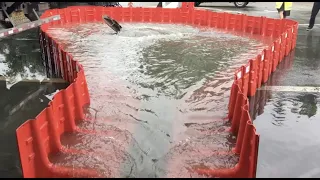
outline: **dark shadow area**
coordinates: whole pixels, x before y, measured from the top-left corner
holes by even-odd
[[[0,173],[2,178],[15,178],[22,177],[20,165],[19,153],[17,145],[16,136],[15,132],[18,127],[27,120],[35,118],[43,109],[47,107],[47,106],[50,101],[46,95],[53,94],[56,90],[65,88],[69,85],[65,83],[60,83],[56,84],[52,83],[28,82],[24,82],[20,81],[11,87],[10,90],[6,88],[5,81],[0,81],[0,92],[1,96],[0,105],[0,117],[2,117],[0,121],[0,143],[3,145],[0,149]]]
[[[0,144],[2,145],[0,148],[0,178],[18,178],[22,177],[20,161],[16,138],[16,129],[27,120],[35,118],[45,107],[47,107],[50,100],[48,96],[60,89],[67,88],[68,84],[62,81],[57,83],[49,79],[41,83],[40,79],[46,78],[45,68],[44,67],[41,58],[38,34],[38,29],[32,29],[6,38],[0,39],[0,118]]]

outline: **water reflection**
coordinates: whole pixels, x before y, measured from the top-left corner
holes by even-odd
[[[255,97],[250,98],[250,113],[252,118],[255,119],[254,123],[260,136],[259,155],[257,177],[319,177],[319,170],[317,165],[320,160],[320,158],[317,154],[319,142],[319,133],[318,129],[320,116],[317,110],[320,106],[320,93],[314,92],[274,91],[258,90]],[[309,34],[308,38],[299,34],[295,53],[281,63],[275,72],[274,72],[265,86],[285,86],[293,88],[297,86],[319,86],[318,75],[319,65],[317,45],[319,45],[319,37]]]
[[[43,66],[40,55],[40,49],[38,35],[38,29],[32,29],[9,37],[0,39],[0,77],[2,76],[6,78],[9,86],[22,79],[42,79],[46,77],[45,70],[44,72]]]
[[[1,94],[0,103],[0,143],[5,145],[0,148],[0,171],[1,177],[20,177],[22,176],[21,172],[19,154],[16,139],[15,130],[23,123],[27,120],[34,118],[47,106],[51,99],[47,96],[57,91],[55,90],[67,88],[68,84],[64,83],[40,83],[40,81],[32,81],[26,82],[20,81],[12,86],[10,90],[6,88],[5,81],[0,81],[0,96]]]
[[[211,78],[218,73],[219,70],[226,68],[239,52],[249,49],[251,45],[235,38],[214,38],[210,36],[201,36],[199,35],[186,38],[182,38],[174,41],[162,40],[159,41],[155,44],[143,49],[143,57],[141,60],[141,68],[143,68],[142,72],[147,76],[151,78],[152,82],[144,81],[138,83],[145,88],[147,84],[152,85],[151,89],[156,89],[161,93],[176,99],[181,99],[188,91],[190,87],[197,85],[198,82],[204,82]]]
[[[298,101],[303,103],[300,108],[301,110],[299,112],[300,115],[307,115],[309,118],[315,115],[316,115],[317,111],[317,100],[318,96],[313,94],[304,94],[306,95],[301,95],[297,96]]]
[[[273,117],[273,124],[278,126],[285,125],[283,124],[287,117],[286,113],[288,109],[293,113],[301,115],[305,115],[309,118],[316,115],[317,111],[317,102],[318,97],[317,93],[295,92],[274,92],[267,90],[258,90],[255,96],[250,98],[250,113],[252,118],[255,119],[260,115],[263,114],[265,106],[268,105],[268,106],[272,105],[273,107],[271,114]],[[293,64],[293,60],[295,52],[292,52],[285,60],[280,63],[277,69],[271,76],[267,82],[264,86],[278,86],[286,74],[291,69]],[[291,103],[292,105],[287,104]]]
[[[189,26],[160,24],[122,24],[124,30],[118,35],[112,35],[110,29],[104,24],[83,24],[66,28],[53,28],[48,32],[63,44],[66,50],[82,64],[85,70],[91,101],[86,120],[77,126],[83,129],[92,130],[103,133],[97,137],[83,134],[72,137],[63,137],[70,141],[64,141],[64,145],[78,148],[75,142],[81,142],[81,149],[91,149],[95,152],[103,152],[107,143],[110,147],[110,152],[117,152],[119,157],[133,157],[134,161],[129,158],[124,159],[119,167],[119,161],[106,161],[102,164],[101,158],[108,158],[108,153],[104,156],[96,156],[90,161],[69,156],[62,155],[54,162],[67,165],[74,164],[79,167],[93,166],[95,161],[106,176],[121,177],[133,176],[138,177],[197,177],[191,170],[198,166],[205,166],[215,168],[228,168],[234,166],[239,158],[232,153],[230,148],[234,146],[234,138],[226,131],[228,124],[223,119],[226,114],[229,94],[234,74],[234,70],[261,52],[266,44],[246,36],[239,36],[214,30],[201,30]],[[73,159],[73,162],[66,162],[65,159]],[[130,172],[130,167],[136,172]],[[124,152],[120,146],[125,148]]]
[[[315,32],[310,32],[306,35],[303,35],[303,33],[298,33],[297,45],[295,49],[296,53],[295,54],[294,70],[288,72],[285,79],[281,80],[281,84],[287,86],[320,86],[320,80],[318,77],[320,67],[320,63],[319,52],[318,48],[320,44],[320,36]]]
[[[300,55],[305,55],[303,56],[307,58],[304,59],[304,63],[313,70],[318,70],[320,65],[320,59],[319,54],[320,56],[320,50],[319,52],[318,48],[320,45],[320,37],[315,35],[314,36],[312,31],[307,35],[306,42],[306,49],[305,53],[304,53]]]
[[[262,114],[266,105],[273,105],[273,110],[271,113],[274,121],[273,124],[279,126],[283,125],[284,121],[288,118],[286,113],[288,109],[293,113],[298,114],[297,117],[298,118],[302,117],[298,115],[305,115],[309,118],[315,116],[317,113],[317,109],[318,93],[296,92],[276,92],[261,90],[256,92],[256,96],[250,98],[250,103],[251,115],[253,119]],[[301,58],[304,53],[308,54],[309,58],[303,58],[304,62],[304,65],[308,66],[309,62],[313,64],[317,64],[318,59],[314,58],[320,54],[316,49],[315,51],[313,47],[312,35],[308,35],[306,43],[307,45],[305,51],[301,52],[302,48],[301,46],[298,48],[282,61],[277,68],[277,69],[270,77],[268,81],[264,86],[278,86],[289,81],[292,73],[297,73],[296,71],[292,71],[293,66],[293,62],[295,62],[295,70],[299,67],[298,69],[300,69]],[[304,86],[310,85],[313,86],[318,86],[311,80],[305,82]],[[320,68],[315,66],[309,67],[313,70],[308,71],[317,70]],[[317,38],[317,43],[320,43],[320,38]],[[311,72],[312,76],[317,75],[312,73]],[[307,68],[303,66],[302,68]]]
[[[22,173],[20,163],[19,154],[16,139],[16,129],[27,120],[35,118],[48,104],[51,99],[52,94],[56,92],[57,90],[66,88],[69,85],[63,81],[53,80],[48,80],[44,82],[39,82],[46,77],[45,71],[40,56],[38,33],[38,29],[32,29],[9,37],[0,39],[0,122],[0,144],[2,145],[0,149],[0,176],[3,178],[22,178]]]

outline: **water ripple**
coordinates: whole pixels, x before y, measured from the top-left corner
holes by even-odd
[[[190,26],[157,24],[136,24],[122,24],[124,30],[118,35],[112,35],[112,31],[104,24],[83,24],[66,28],[53,28],[48,31],[64,45],[66,50],[74,56],[84,67],[91,99],[90,112],[86,121],[87,126],[79,125],[81,128],[104,131],[112,126],[131,134],[129,143],[123,153],[128,154],[135,160],[126,159],[128,166],[123,166],[124,170],[120,170],[125,174],[138,177],[197,177],[191,170],[200,166],[213,168],[232,167],[238,160],[232,153],[217,157],[212,154],[224,151],[229,152],[235,141],[227,134],[220,133],[228,126],[223,119],[226,113],[230,90],[235,69],[246,63],[264,48],[266,42],[256,37],[239,34],[229,34],[222,31],[198,29]],[[95,143],[99,138],[90,137],[87,144],[82,145],[90,149],[99,149],[103,142]],[[111,177],[119,177],[117,173],[111,173]],[[129,169],[136,167],[133,174]],[[110,146],[110,142],[105,142],[106,146]],[[106,162],[110,166],[114,165]]]

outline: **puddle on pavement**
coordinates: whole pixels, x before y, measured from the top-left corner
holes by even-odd
[[[229,151],[234,143],[234,138],[224,131],[229,125],[223,119],[226,115],[230,89],[233,80],[234,70],[247,62],[249,58],[254,58],[271,40],[262,40],[258,37],[233,35],[222,31],[194,28],[190,26],[159,24],[130,24],[124,23],[122,31],[118,35],[114,35],[111,29],[105,24],[84,24],[62,28],[53,28],[49,30],[50,34],[65,46],[65,50],[83,65],[91,98],[91,104],[87,111],[87,119],[77,126],[83,129],[94,130],[104,135],[86,135],[82,133],[61,136],[64,145],[72,148],[89,149],[97,153],[108,149],[107,156],[117,156],[122,157],[116,163],[94,158],[89,161],[69,155],[62,155],[55,157],[55,162],[63,165],[81,167],[85,165],[92,167],[97,163],[98,169],[107,169],[105,176],[110,177],[198,177],[191,170],[199,166],[210,168],[233,167],[239,159]],[[116,158],[103,156],[103,159]]]
[[[318,137],[320,136],[318,128],[320,124],[319,120],[320,118],[318,111],[320,107],[320,93],[286,92],[282,92],[260,91],[262,92],[258,95],[265,105],[259,107],[258,112],[254,112],[255,114],[259,113],[260,114],[254,121],[255,126],[260,135],[259,156],[257,175],[257,177],[290,177],[294,178],[301,177],[319,177],[320,173],[318,166],[318,162],[320,161],[320,156],[318,155],[320,142]]]
[[[320,160],[319,151],[320,135],[318,129],[320,116],[319,112],[320,104],[320,93],[314,92],[275,91],[259,90],[255,96],[250,99],[250,113],[254,120],[254,124],[260,137],[257,177],[281,177],[286,178],[290,177],[294,178],[301,177],[320,177],[320,172],[318,165]],[[292,54],[281,63],[276,71],[272,75],[265,86],[286,86],[294,88],[297,86],[317,86],[317,80],[311,78],[307,75],[302,75],[301,72],[310,73],[315,75],[313,71],[318,71],[315,66],[310,66],[309,61],[315,57],[309,57],[304,55],[311,51],[310,47],[302,46],[303,41],[298,39],[300,44]],[[297,78],[295,81],[293,77]]]
[[[39,41],[36,28],[9,37],[0,39],[0,121],[0,144],[2,144],[0,151],[0,173],[2,178],[18,178],[22,176],[20,161],[16,138],[16,129],[27,120],[35,118],[48,104],[56,90],[67,88],[68,84],[58,79],[47,79],[44,66],[43,65],[40,56]]]
[[[0,39],[0,72],[1,80],[6,79],[7,83],[7,87],[9,88],[16,83],[22,80],[27,79],[34,79],[41,80],[46,79],[46,74],[41,58],[39,41],[37,29],[32,29],[9,37]]]

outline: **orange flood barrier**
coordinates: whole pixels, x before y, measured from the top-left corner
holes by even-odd
[[[272,37],[277,39],[253,59],[248,60],[248,64],[242,66],[236,71],[230,97],[228,118],[231,123],[230,133],[236,135],[237,141],[233,152],[240,155],[240,159],[237,165],[231,169],[193,169],[200,174],[204,174],[214,177],[245,177],[252,178],[256,176],[259,139],[248,111],[249,107],[248,96],[254,96],[257,88],[267,81],[272,72],[274,72],[277,66],[290,52],[296,46],[298,22],[287,19],[280,20],[263,17],[258,17],[236,14],[213,12],[208,10],[194,9],[193,3],[183,2],[181,8],[172,9],[154,8],[136,8],[81,6],[75,6],[62,9],[55,9],[46,11],[41,18],[57,15],[61,15],[61,20],[42,25],[41,28],[40,41],[43,58],[46,62],[48,77],[61,77],[71,83],[68,88],[57,93],[47,107],[34,119],[27,121],[16,130],[18,144],[24,178],[41,177],[98,177],[102,176],[94,169],[78,169],[56,166],[49,161],[49,155],[60,152],[79,153],[86,153],[62,147],[60,137],[63,133],[80,131],[76,125],[76,121],[84,119],[83,107],[90,103],[89,94],[83,68],[70,54],[66,53],[63,47],[46,32],[48,28],[73,24],[96,22],[103,22],[102,16],[107,15],[120,22],[131,22],[176,23],[250,33],[267,37]]]

